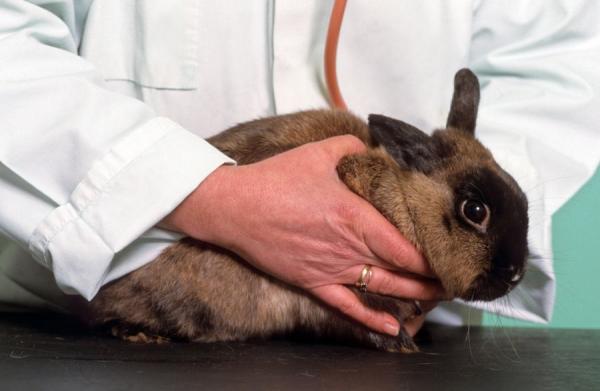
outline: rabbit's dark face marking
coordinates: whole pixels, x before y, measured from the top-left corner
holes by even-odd
[[[528,226],[527,211],[527,200],[511,177],[495,165],[475,169],[450,179],[456,199],[454,203],[456,220],[464,230],[479,233],[478,237],[485,251],[481,256],[488,259],[481,262],[484,267],[481,273],[471,285],[470,289],[461,296],[466,299],[491,300],[502,296],[512,289],[521,279],[528,253],[527,246],[527,230]],[[484,205],[487,209],[487,224],[483,230],[467,221],[464,217],[460,205],[468,200]]]

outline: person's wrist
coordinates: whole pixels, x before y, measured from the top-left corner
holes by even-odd
[[[215,170],[201,182],[195,190],[191,193],[168,215],[163,219],[159,225],[164,228],[181,233],[199,240],[214,243],[218,236],[216,232],[222,220],[221,212],[224,208],[220,207],[232,195],[228,190],[231,184],[233,172],[237,166],[223,165]]]

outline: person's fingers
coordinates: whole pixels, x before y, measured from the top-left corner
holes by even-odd
[[[445,298],[446,294],[438,280],[419,278],[413,275],[395,273],[380,267],[371,266],[371,278],[368,283],[368,292],[399,298],[428,301],[433,300],[439,300]],[[352,285],[358,281],[364,266],[365,265],[358,265],[348,269],[343,278],[345,284]]]
[[[397,320],[391,315],[387,313],[374,310],[364,305],[354,293],[346,287],[341,285],[328,285],[315,288],[311,290],[314,295],[330,306],[335,308],[349,317],[378,332],[388,334],[394,336],[398,335],[400,326]]]
[[[388,220],[374,209],[370,212],[365,214],[362,220],[364,240],[369,249],[378,257],[390,265],[408,272],[428,277],[436,277],[425,258],[418,251]]]
[[[342,135],[333,137],[320,141],[321,145],[330,155],[334,163],[337,163],[343,157],[347,155],[359,153],[366,151],[366,146],[358,137],[351,135]]]

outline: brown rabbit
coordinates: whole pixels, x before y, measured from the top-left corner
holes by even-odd
[[[436,131],[430,136],[404,122],[379,115],[370,115],[368,125],[348,112],[324,110],[303,112],[257,120],[232,127],[208,141],[242,164],[252,163],[306,143],[344,134],[356,135],[369,147],[367,153],[345,156],[337,166],[340,177],[350,189],[370,202],[410,240],[425,256],[446,290],[454,296],[469,300],[492,300],[509,292],[522,279],[527,252],[527,202],[525,196],[513,179],[497,165],[489,151],[473,137],[479,100],[479,85],[476,76],[466,68],[456,73],[454,94],[446,129]],[[88,307],[96,324],[114,324],[113,330],[122,336],[140,331],[150,335],[206,342],[240,340],[304,331],[317,336],[362,344],[390,351],[412,352],[418,349],[403,328],[398,337],[378,334],[348,319],[299,290],[261,273],[227,250],[187,238],[168,247],[155,261],[104,287]],[[356,291],[368,305],[394,314],[402,322],[421,311],[416,303]]]

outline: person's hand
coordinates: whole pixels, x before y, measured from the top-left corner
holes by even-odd
[[[365,264],[372,265],[373,275],[368,287],[370,292],[402,298],[425,300],[439,300],[444,294],[440,284],[432,278],[432,273],[426,261],[398,230],[367,202],[350,191],[337,176],[336,165],[341,157],[366,150],[365,144],[353,136],[340,136],[315,143],[307,144],[257,163],[241,166],[222,166],[207,177],[191,195],[162,222],[164,226],[184,233],[192,237],[232,250],[259,269],[283,281],[302,288],[348,316],[379,332],[398,335],[399,323],[390,315],[366,307],[348,287],[356,282]]]

